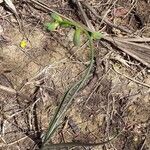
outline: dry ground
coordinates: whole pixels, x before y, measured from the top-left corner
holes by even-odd
[[[20,94],[16,94],[8,90],[0,90],[0,111],[1,115],[0,120],[0,146],[2,150],[29,150],[36,149],[40,146],[41,138],[48,126],[49,121],[52,117],[56,108],[60,101],[63,94],[74,82],[79,80],[87,66],[88,62],[88,46],[84,42],[84,38],[82,47],[74,47],[72,41],[73,29],[59,29],[55,32],[51,33],[46,31],[43,24],[51,20],[47,12],[32,3],[28,3],[28,1],[16,0],[14,3],[19,14],[23,25],[22,31],[19,30],[18,22],[12,14],[1,4],[0,9],[0,85],[19,91]],[[74,149],[103,150],[150,150],[150,73],[147,67],[125,53],[120,51],[107,41],[103,40],[95,42],[95,63],[93,69],[93,73],[90,79],[77,95],[73,103],[67,113],[63,121],[63,125],[58,129],[51,140],[51,142],[56,143],[78,141],[93,143],[102,141],[108,139],[117,133],[121,133],[116,139],[109,143],[101,146],[85,148],[81,147]],[[120,0],[116,1],[106,0],[93,0],[87,2],[102,16],[119,26],[123,26],[124,28],[133,30],[136,36],[146,37],[150,37],[150,2],[145,0]],[[76,13],[76,8],[67,1],[47,1],[42,1],[51,8],[75,20],[82,22],[82,16]],[[131,34],[126,33],[105,24],[100,21],[92,14],[86,10],[87,15],[96,29],[113,36],[131,38]],[[26,48],[20,48],[20,42],[24,39],[28,41]],[[145,56],[150,59],[150,51]],[[150,46],[148,42],[145,45]]]

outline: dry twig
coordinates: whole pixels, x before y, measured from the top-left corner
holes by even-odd
[[[113,65],[113,70],[120,75],[121,75],[132,81],[145,87],[150,88],[150,85],[139,81],[132,78],[122,73],[121,73],[116,69],[115,68]]]

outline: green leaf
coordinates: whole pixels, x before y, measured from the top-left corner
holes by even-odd
[[[98,32],[92,32],[92,36],[94,40],[98,40],[102,38],[102,33]]]
[[[60,24],[60,26],[65,27],[74,27],[70,21],[64,19]]]
[[[75,46],[79,46],[80,44],[81,33],[81,29],[77,28],[76,29],[74,35],[73,42]]]
[[[71,25],[65,22],[61,22],[60,25],[61,26],[67,28],[67,27],[71,27]]]
[[[63,21],[63,20],[58,14],[54,13],[52,13],[51,16],[55,21],[59,22],[59,23]]]
[[[45,25],[47,29],[47,30],[52,31],[56,30],[56,29],[59,25],[59,23],[57,22],[51,22],[53,23],[48,23]]]

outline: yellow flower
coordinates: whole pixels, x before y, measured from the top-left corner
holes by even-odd
[[[27,44],[27,41],[23,40],[20,42],[20,47],[22,48],[26,48]]]

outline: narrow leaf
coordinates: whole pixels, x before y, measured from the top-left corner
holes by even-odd
[[[57,29],[56,28],[60,25],[59,24],[58,22],[51,22],[53,23],[48,23],[45,25],[46,27],[49,31],[53,31]]]
[[[77,28],[76,29],[74,35],[73,41],[75,46],[79,46],[80,44],[81,33],[81,29]]]
[[[93,31],[92,36],[94,40],[98,40],[102,38],[102,33],[98,32],[94,32]]]
[[[61,26],[67,28],[67,27],[71,27],[71,25],[65,22],[61,22],[60,25]]]
[[[54,20],[59,22],[59,23],[63,21],[63,20],[58,14],[54,13],[52,13],[51,16]]]

